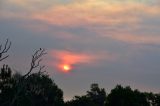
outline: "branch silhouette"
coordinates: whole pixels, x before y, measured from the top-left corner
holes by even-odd
[[[9,40],[8,38],[5,43],[4,48],[2,44],[0,46],[0,61],[4,60],[5,59],[8,57],[9,57],[9,55],[3,56],[3,55],[7,53],[11,46],[11,42]]]
[[[36,68],[39,68],[39,72],[41,72],[41,70],[46,66],[41,66],[40,63],[42,60],[42,56],[48,53],[45,52],[45,49],[39,48],[41,49],[37,50],[36,51],[32,56],[32,58],[29,71],[24,75],[23,75],[21,79],[20,78],[17,84],[17,88],[18,87],[17,91],[14,97],[11,102],[10,106],[13,106],[15,102],[18,98],[19,94],[21,93],[24,88],[25,90],[25,84],[26,86],[25,79],[30,76],[31,72]]]
[[[41,48],[35,52],[32,56],[32,58],[29,71],[23,76],[24,78],[30,75],[30,74],[35,68],[39,68],[39,72],[40,71],[46,66],[41,66],[40,63],[42,60],[42,56],[46,54],[48,54],[44,51],[46,50]]]

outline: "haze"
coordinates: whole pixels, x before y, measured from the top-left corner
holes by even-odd
[[[0,42],[4,42],[8,37],[12,42],[12,47],[9,53],[10,57],[4,61],[16,71],[23,73],[28,69],[30,62],[32,53],[37,49],[41,48],[45,48],[48,53],[43,59],[43,64],[46,65],[46,71],[63,90],[65,99],[69,99],[73,97],[73,95],[83,95],[87,89],[88,90],[91,83],[100,83],[98,84],[106,89],[108,93],[116,84],[129,85],[133,88],[139,89],[142,91],[147,91],[160,92],[160,87],[159,83],[160,77],[160,4],[159,0],[0,0]],[[71,65],[72,69],[70,72],[64,73],[60,67],[63,64]]]

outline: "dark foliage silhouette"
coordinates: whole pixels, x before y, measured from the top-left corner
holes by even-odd
[[[145,94],[149,103],[151,104],[149,105],[156,106],[160,106],[160,94],[153,94],[152,92],[148,93],[146,92]]]
[[[3,65],[3,66],[0,71],[0,106],[160,106],[160,94],[147,93],[147,92],[144,93],[137,90],[132,90],[129,86],[125,87],[120,86],[122,85],[117,85],[113,90],[112,88],[111,93],[109,93],[107,97],[104,88],[99,88],[98,84],[92,84],[90,90],[83,96],[76,96],[71,100],[64,103],[63,98],[63,94],[62,90],[58,88],[58,87],[49,76],[42,72],[29,73],[31,74],[25,78],[24,79],[23,75],[17,73],[13,74],[11,70],[7,65]],[[16,94],[16,98],[13,103],[13,100]]]
[[[109,94],[107,99],[108,105],[109,106],[149,106],[149,103],[146,98],[145,94],[138,91],[139,90],[135,90],[133,91],[129,86],[127,87],[122,87],[121,85],[117,85],[114,89],[112,89],[110,94]]]
[[[25,89],[27,82],[26,84],[26,79],[30,76],[34,69],[39,68],[39,72],[41,72],[44,67],[45,66],[41,66],[40,63],[42,60],[42,56],[46,54],[44,49],[39,48],[41,49],[37,50],[36,51],[32,56],[31,65],[29,71],[24,75],[18,79],[17,80],[15,86],[18,88],[16,88],[14,96],[10,104],[10,106],[13,106],[18,99],[18,98],[21,93]]]
[[[23,79],[23,83],[19,81],[21,79],[22,81],[23,76],[19,74],[12,74],[10,68],[7,66],[5,64],[1,70],[0,77],[0,106],[11,106],[9,105],[16,106],[63,106],[63,93],[61,89],[59,89],[57,85],[50,79],[48,75],[44,75],[46,74],[40,72],[34,73],[28,76],[27,78]],[[17,96],[17,90],[18,92],[20,88],[21,89],[20,92],[19,91]],[[16,94],[16,98],[13,103],[13,100],[15,97]]]
[[[75,96],[73,100],[69,101],[66,102],[66,106],[98,106],[95,104],[94,103],[91,99],[86,96]]]
[[[87,95],[96,105],[100,106],[104,106],[105,105],[106,97],[106,93],[104,88],[99,88],[98,84],[91,84],[91,86],[90,91],[87,91]]]
[[[12,74],[11,70],[7,65],[3,65],[3,66],[0,71],[0,106],[4,106],[2,105],[6,106],[10,104],[10,100],[12,99],[14,94],[13,95],[13,91],[12,93],[14,86],[13,88],[14,84],[14,79],[12,78]]]
[[[40,49],[35,52],[32,57],[31,64],[29,71],[24,75],[18,74],[19,73],[13,74],[12,73],[12,72],[8,65],[3,65],[3,66],[0,71],[0,106],[62,106],[64,105],[63,98],[63,93],[61,89],[59,89],[52,79],[50,79],[48,75],[47,76],[43,70],[44,66],[41,66],[40,63],[42,60],[42,56],[46,54],[45,50],[40,48]],[[38,69],[38,71],[34,72],[32,72],[36,69]],[[3,51],[6,52],[7,52],[9,48],[8,49],[6,45],[7,50]]]
[[[103,88],[99,88],[98,84],[91,84],[91,86],[90,91],[87,91],[87,94],[83,96],[75,96],[73,100],[69,101],[65,104],[67,104],[67,106],[105,106],[106,97],[106,93],[104,89]]]

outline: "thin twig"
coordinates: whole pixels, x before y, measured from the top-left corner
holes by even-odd
[[[4,49],[2,45],[0,45],[0,61],[1,61],[9,57],[9,55],[5,56],[2,56],[6,53],[7,53],[11,46],[11,42],[7,39],[4,46]],[[2,48],[3,48],[3,49],[2,50]]]
[[[44,67],[45,66],[40,66],[40,61],[41,63],[42,59],[41,57],[46,54],[45,49],[41,49],[41,48],[35,52],[32,56],[31,65],[29,71],[22,77],[27,77],[33,70],[34,69],[39,67],[39,71],[41,71]]]

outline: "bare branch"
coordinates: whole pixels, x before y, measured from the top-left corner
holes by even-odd
[[[41,49],[41,48],[35,52],[32,56],[31,64],[29,65],[31,65],[29,71],[24,75],[22,77],[17,84],[18,88],[19,87],[17,92],[13,98],[11,102],[10,106],[14,106],[13,105],[18,98],[19,94],[21,93],[22,89],[25,89],[25,86],[26,82],[24,82],[25,78],[31,75],[29,74],[34,70],[32,69],[39,68],[39,73],[42,73],[41,69],[42,70],[43,70],[45,66],[41,66],[40,63],[42,60],[42,56],[48,53],[45,52],[45,49]],[[19,86],[20,85],[22,86]]]
[[[5,59],[8,57],[9,57],[9,55],[5,56],[2,56],[6,53],[7,53],[11,46],[11,42],[7,39],[4,46],[4,49],[2,45],[0,45],[0,61],[4,60]]]
[[[39,73],[47,72],[45,71],[41,71],[46,67],[44,66],[40,66],[39,71]]]
[[[45,66],[40,66],[40,61],[41,63],[42,59],[41,57],[46,54],[45,49],[41,49],[41,48],[35,52],[32,56],[31,65],[29,71],[22,77],[27,77],[33,70],[34,69],[39,67],[39,71],[41,71],[44,67]]]
[[[9,55],[8,55],[4,57],[1,57],[0,60],[1,61],[9,57]]]

